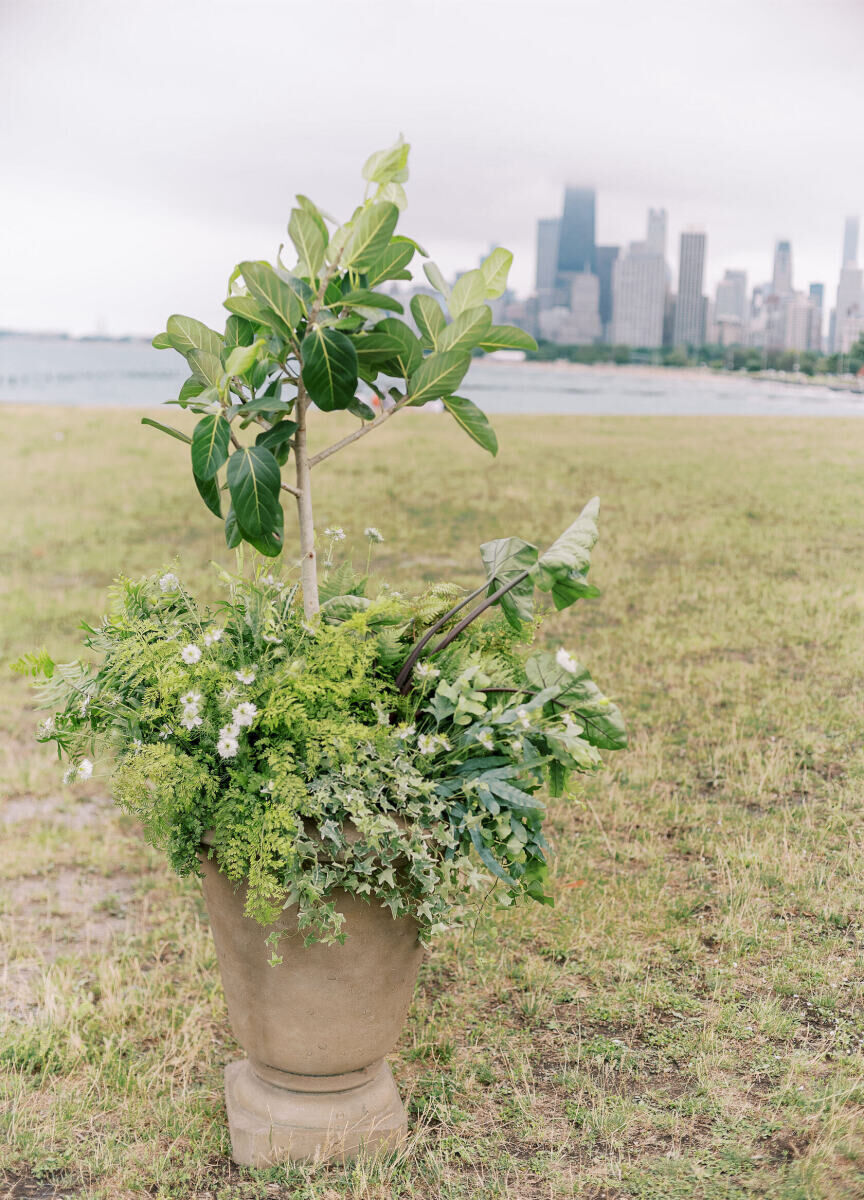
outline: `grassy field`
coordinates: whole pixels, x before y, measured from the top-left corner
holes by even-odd
[[[864,664],[864,426],[852,422],[653,418],[499,418],[502,454],[492,462],[441,418],[410,412],[318,471],[318,515],[358,538],[370,522],[386,534],[377,564],[403,585],[444,577],[474,584],[481,540],[516,533],[540,542],[553,538],[593,493],[603,498],[594,573],[604,595],[550,620],[547,631],[575,651],[628,716],[632,742],[577,801],[552,808],[555,907],[482,915],[473,934],[443,937],[430,953],[392,1066],[411,1111],[411,1141],[399,1159],[349,1167],[248,1172],[229,1163],[221,1068],[239,1053],[228,1030],[211,939],[197,881],[178,882],[107,799],[98,776],[73,792],[61,787],[56,760],[30,740],[36,719],[25,681],[0,672],[2,975],[0,1195],[193,1198],[541,1198],[846,1200],[864,1195],[864,949],[862,945]],[[183,578],[206,585],[209,559],[230,561],[218,527],[193,492],[185,447],[137,426],[134,414],[5,410],[0,659],[42,644],[71,657],[77,621],[100,614],[114,572],[145,573],[180,554]]]

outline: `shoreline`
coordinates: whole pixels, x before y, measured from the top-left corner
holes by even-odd
[[[545,370],[587,374],[598,373],[611,376],[624,374],[637,377],[658,379],[671,377],[696,381],[711,378],[724,378],[773,383],[794,386],[815,386],[856,394],[864,394],[864,378],[821,374],[810,376],[800,373],[769,370],[755,372],[700,366],[679,367],[642,363],[577,363],[562,359],[548,361],[525,359],[517,364],[512,361],[492,358],[485,361],[490,365],[510,366],[515,365],[528,366]]]

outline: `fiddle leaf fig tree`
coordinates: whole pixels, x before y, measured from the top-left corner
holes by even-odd
[[[228,546],[247,542],[265,556],[276,557],[285,548],[283,493],[293,498],[298,516],[300,571],[305,617],[312,618],[319,610],[312,472],[332,455],[373,432],[402,409],[440,400],[461,429],[488,453],[497,453],[497,439],[484,413],[459,392],[475,351],[534,348],[534,339],[518,328],[493,323],[489,302],[504,292],[513,255],[499,247],[477,269],[465,273],[451,290],[433,262],[424,263],[425,275],[442,299],[418,294],[411,302],[412,325],[386,287],[394,282],[413,278],[407,268],[416,255],[428,257],[418,243],[395,232],[406,198],[409,146],[401,138],[393,147],[373,154],[363,167],[367,195],[348,221],[340,225],[301,194],[287,224],[295,261],[286,266],[281,247],[275,263],[244,260],[231,273],[225,305],[228,315],[222,334],[191,317],[172,315],[153,343],[156,348],[172,349],[184,356],[191,372],[174,403],[201,415],[189,445],[194,484],[207,508],[223,521]],[[306,439],[310,422],[344,410],[358,417],[359,427],[312,455]],[[573,586],[559,581],[561,553],[533,569],[537,585],[554,594]],[[527,592],[520,578],[521,590],[503,611],[525,611]],[[146,424],[186,442],[186,434],[146,418]],[[483,553],[487,565],[506,559],[506,552]]]

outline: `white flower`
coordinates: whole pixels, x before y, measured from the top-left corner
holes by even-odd
[[[174,573],[170,572],[165,574],[160,578],[159,583],[160,588],[163,593],[167,593],[177,591],[180,585],[178,577]]]
[[[195,708],[190,707],[185,710],[180,722],[187,730],[191,730],[202,725],[203,721]]]
[[[187,707],[199,705],[202,698],[201,694],[195,691],[191,690],[180,697],[180,703]]]
[[[476,740],[485,750],[492,751],[494,748],[494,739],[491,732],[488,730],[483,730],[476,735]]]
[[[375,527],[369,526],[364,531],[364,536],[374,543],[382,543],[384,540],[383,536],[379,530]]]
[[[77,778],[77,769],[74,765],[70,765],[63,774],[63,783],[70,784]]]
[[[204,633],[204,642],[205,646],[209,646],[220,641],[223,635],[223,630],[219,628],[213,628]]]
[[[396,730],[394,736],[401,740],[406,740],[415,734],[415,725],[406,725],[408,726],[403,726]]]
[[[236,756],[238,752],[238,742],[236,737],[223,735],[217,743],[217,752],[223,758],[232,758]]]
[[[569,712],[564,712],[561,717],[566,733],[578,735],[584,731],[583,726],[577,723]]]
[[[196,663],[201,659],[202,653],[200,648],[191,643],[182,648],[181,657],[184,663],[191,665]]]
[[[255,681],[256,675],[256,671],[254,667],[248,667],[235,672],[235,678],[240,682],[244,684],[251,684]]]
[[[50,717],[39,723],[37,730],[37,738],[46,738],[51,736],[55,731],[55,723],[53,717]]]
[[[236,723],[232,722],[231,724],[225,726],[220,729],[220,738],[226,739],[235,739],[238,737],[240,730],[240,726]]]
[[[274,788],[274,784],[272,780],[270,780],[261,787],[260,792],[263,793],[272,793]]]
[[[224,688],[222,695],[226,704],[231,702],[239,693],[239,690],[234,686]]]
[[[377,718],[377,724],[387,726],[390,724],[390,716],[386,709],[378,702],[373,702],[372,706]]]
[[[422,679],[434,679],[440,675],[439,669],[426,662],[420,662],[415,666],[414,671],[417,678]]]
[[[561,647],[556,654],[556,661],[559,666],[570,674],[576,674],[579,669],[579,664],[568,651]]]
[[[442,749],[448,751],[451,749],[451,745],[447,737],[443,735],[435,735],[434,740],[437,745]]]
[[[232,712],[232,717],[234,725],[238,727],[243,726],[251,726],[258,712],[256,705],[250,702],[243,702],[235,707]]]
[[[91,760],[84,758],[79,765],[77,771],[77,778],[84,780],[88,779],[92,776],[93,770],[93,764]]]
[[[329,528],[329,527],[325,529],[325,535],[336,541],[344,541],[346,536],[344,530],[340,527]]]
[[[516,716],[521,726],[526,729],[531,728],[531,718],[528,709],[524,707],[519,707],[516,711]]]
[[[418,748],[421,754],[430,754],[434,753],[436,746],[436,739],[432,736],[421,734],[418,739]]]

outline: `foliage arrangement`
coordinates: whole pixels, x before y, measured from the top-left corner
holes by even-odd
[[[219,516],[227,487],[226,540],[275,558],[284,546],[283,489],[297,500],[301,558],[277,577],[263,566],[220,573],[227,597],[212,611],[198,603],[172,570],[114,586],[109,614],[84,639],[97,661],[57,664],[43,652],[18,667],[41,677],[42,702],[57,709],[38,734],[71,758],[69,778],[89,778],[97,750],[113,755],[112,788],[118,803],[141,820],[151,842],[165,849],[178,873],[196,872],[203,838],[229,878],[247,885],[246,912],[265,926],[294,904],[307,939],[341,939],[336,889],[379,900],[397,916],[413,916],[424,936],[461,919],[475,889],[495,885],[504,904],[523,896],[547,903],[542,788],[562,795],[573,775],[597,769],[600,749],[622,749],[626,736],[620,714],[568,651],[530,653],[536,590],[561,609],[597,593],[587,578],[598,530],[595,499],[545,552],[519,537],[499,538],[480,547],[485,577],[472,592],[444,582],[410,598],[332,561],[343,531],[330,530],[322,577],[318,577],[310,470],[402,409],[439,399],[476,442],[495,453],[495,436],[480,409],[455,394],[475,350],[527,344],[522,331],[494,325],[487,301],[503,291],[512,255],[500,249],[449,289],[433,263],[424,268],[450,312],[430,295],[416,295],[411,306],[418,333],[389,312],[402,310],[378,285],[401,277],[419,246],[393,232],[404,197],[408,147],[402,143],[369,159],[363,174],[375,192],[332,234],[320,211],[302,195],[288,225],[298,264],[241,263],[231,276],[224,336],[187,317],[172,317],[154,344],[179,349],[193,370],[176,403],[202,414],[192,436],[146,420],[190,443],[194,482],[208,507]],[[305,441],[311,408],[324,413],[347,408],[362,420],[358,429],[310,458]],[[382,411],[376,415],[358,391],[361,382]],[[295,484],[282,479],[281,469],[294,457]],[[238,437],[252,425],[260,430],[251,446]],[[381,533],[368,528],[368,561]]]

